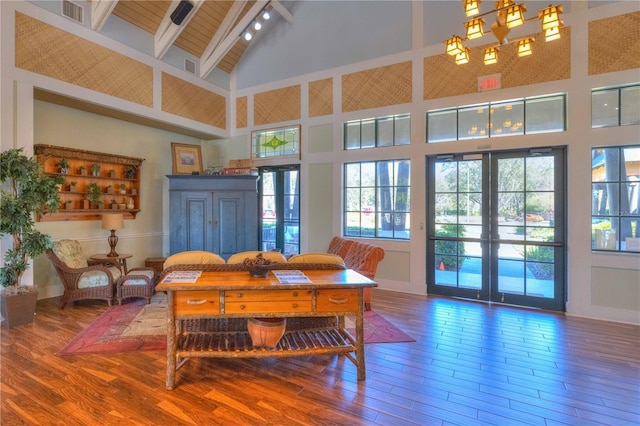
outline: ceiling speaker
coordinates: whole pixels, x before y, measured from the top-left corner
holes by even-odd
[[[190,1],[186,0],[181,0],[175,10],[171,13],[170,18],[173,23],[177,25],[180,25],[188,14],[192,9],[193,5]]]

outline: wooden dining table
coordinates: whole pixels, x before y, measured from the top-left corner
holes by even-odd
[[[333,353],[346,355],[356,366],[358,380],[365,380],[364,327],[364,289],[377,286],[375,282],[353,270],[303,270],[304,282],[282,283],[271,270],[266,278],[254,278],[246,271],[180,271],[182,278],[170,274],[165,276],[155,289],[168,293],[167,326],[167,364],[166,387],[169,391],[176,387],[176,371],[190,358],[253,358],[303,356]],[[288,319],[284,335],[274,348],[254,347],[245,325],[249,318],[260,318],[279,317]],[[355,316],[355,337],[345,326],[345,316]]]

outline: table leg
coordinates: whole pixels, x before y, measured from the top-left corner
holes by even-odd
[[[173,304],[174,292],[169,290],[167,293],[168,300],[167,319],[167,361],[166,384],[166,389],[171,390],[175,388],[176,368],[176,354],[177,350],[176,327],[176,322],[172,308]]]
[[[357,372],[357,380],[365,380],[366,376],[365,365],[364,342],[364,315],[363,311],[364,301],[364,289],[360,288],[359,291],[359,308],[356,317],[356,350]]]
[[[126,261],[126,259],[121,259],[121,263],[123,271],[123,273],[125,276],[128,272]]]

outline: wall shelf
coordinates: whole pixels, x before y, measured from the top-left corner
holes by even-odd
[[[35,144],[34,150],[38,163],[42,165],[46,174],[64,177],[64,183],[60,189],[60,198],[62,203],[57,213],[50,213],[43,216],[39,221],[57,221],[100,220],[103,213],[120,212],[124,213],[125,219],[134,219],[140,209],[140,181],[141,165],[144,159],[49,145]],[[91,183],[95,183],[99,188],[101,193],[100,198],[102,205],[87,205],[87,189]],[[69,166],[66,173],[60,171],[59,163],[62,158],[67,160]],[[95,176],[92,173],[92,164],[100,167]],[[116,208],[111,208],[111,200],[116,200]],[[81,172],[81,168],[85,169],[85,173]]]

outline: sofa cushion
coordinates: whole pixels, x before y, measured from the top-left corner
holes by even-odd
[[[344,260],[339,256],[335,254],[322,253],[312,252],[291,256],[288,260],[288,263],[311,263],[334,264],[345,265]]]

